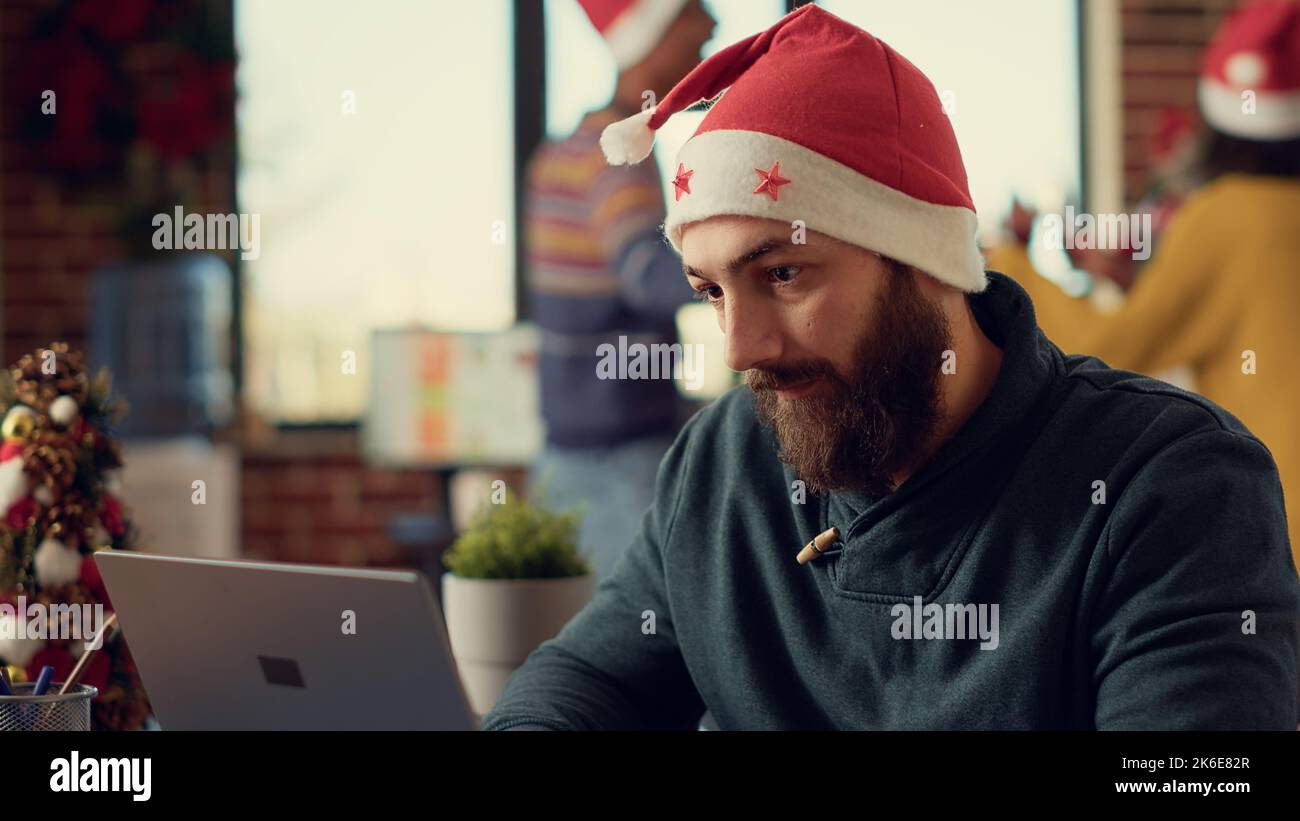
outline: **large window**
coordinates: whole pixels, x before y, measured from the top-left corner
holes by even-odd
[[[507,327],[514,319],[512,21],[510,0],[481,0],[462,6],[416,0],[361,3],[345,0],[240,0],[236,7],[239,62],[240,210],[261,215],[261,256],[244,262],[245,384],[250,404],[273,421],[355,420],[366,402],[368,342],[372,328],[420,325],[446,330],[486,330]],[[355,373],[346,368],[348,351],[356,354]]]
[[[261,217],[261,254],[243,262],[246,401],[273,422],[353,421],[366,409],[370,333],[376,328],[422,327],[454,331],[495,330],[508,326],[514,318],[515,110],[514,61],[546,63],[546,131],[556,139],[570,133],[584,112],[607,105],[615,82],[614,62],[575,0],[545,0],[545,52],[514,55],[512,0],[478,0],[448,17],[448,5],[420,0],[390,0],[374,5],[343,0],[236,0],[239,73],[240,210]],[[968,4],[949,0],[824,0],[821,5],[889,42],[929,75],[949,106],[983,230],[995,229],[1014,194],[1046,210],[1080,194],[1076,0],[993,0]],[[787,10],[785,0],[704,0],[719,23],[705,56],[774,23]],[[704,115],[688,112],[674,117],[658,134],[656,153],[667,196],[675,154]],[[685,337],[719,351],[713,318],[705,306],[691,305],[678,318]]]

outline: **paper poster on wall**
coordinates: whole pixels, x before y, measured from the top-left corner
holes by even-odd
[[[543,432],[538,406],[537,335],[535,327],[523,324],[499,333],[441,333],[424,330],[379,331],[373,334],[371,352],[372,372],[371,397],[362,427],[363,453],[374,464],[435,466],[524,465],[531,463],[540,450]]]

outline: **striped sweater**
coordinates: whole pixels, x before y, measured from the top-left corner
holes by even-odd
[[[677,254],[664,240],[661,229],[665,214],[657,165],[651,160],[632,166],[608,166],[599,146],[601,129],[621,116],[609,109],[588,114],[573,134],[562,141],[548,141],[539,148],[528,167],[526,186],[526,270],[531,312],[541,332],[541,405],[549,443],[564,447],[610,446],[642,437],[676,431],[681,404],[671,380],[601,380],[597,376],[598,347],[607,341],[619,349],[619,336],[626,337],[626,344],[676,343],[674,314],[691,296]]]

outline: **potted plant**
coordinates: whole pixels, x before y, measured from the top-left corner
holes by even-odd
[[[507,679],[537,646],[553,636],[594,596],[595,575],[577,548],[578,512],[553,511],[506,493],[503,503],[485,505],[442,558],[449,571],[442,578],[442,599],[451,647],[473,710],[484,716],[499,698]]]

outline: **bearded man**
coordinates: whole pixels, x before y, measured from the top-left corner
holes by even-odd
[[[1238,420],[1203,398],[1082,356],[1065,356],[1039,331],[1026,292],[1003,275],[983,270],[962,156],[933,86],[916,67],[876,38],[811,4],[703,62],[655,108],[608,127],[601,142],[611,163],[637,162],[650,152],[655,130],[671,115],[704,98],[715,103],[680,154],[664,233],[680,252],[688,283],[717,311],[729,367],[746,373],[746,383],[695,415],[661,463],[655,498],[632,545],[588,606],[518,669],[483,724],[486,729],[693,729],[706,709],[722,729],[1295,728],[1299,592],[1276,468],[1268,451]]]

